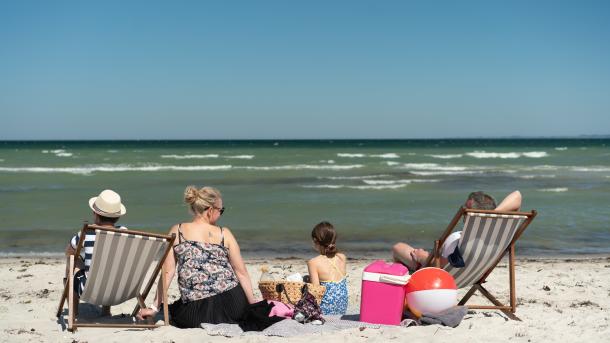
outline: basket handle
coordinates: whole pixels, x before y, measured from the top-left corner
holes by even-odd
[[[283,292],[285,295],[289,303],[294,306],[295,304],[290,298],[283,283],[278,283],[276,286],[276,292],[280,293],[280,300],[281,298],[281,293]]]

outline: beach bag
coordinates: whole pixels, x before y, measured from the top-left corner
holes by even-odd
[[[308,286],[306,283],[301,289],[301,296],[300,300],[295,303],[290,298],[283,284],[278,284],[278,289],[281,289],[286,296],[290,304],[294,305],[294,313],[292,319],[302,323],[307,323],[313,321],[318,320],[322,323],[326,322],[322,316],[322,312],[320,307],[314,296],[309,292]]]
[[[322,285],[314,285],[309,283],[281,280],[273,280],[271,281],[260,281],[258,285],[260,291],[263,299],[277,301],[294,305],[294,303],[289,300],[299,300],[302,296],[302,288],[306,285],[309,293],[311,293],[319,304],[325,293],[326,287]]]

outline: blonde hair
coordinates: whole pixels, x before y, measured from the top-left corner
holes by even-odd
[[[184,199],[185,203],[189,205],[191,210],[193,214],[197,215],[201,215],[209,208],[214,206],[218,201],[221,197],[221,193],[216,189],[212,187],[203,187],[198,189],[194,186],[187,186],[184,193]]]

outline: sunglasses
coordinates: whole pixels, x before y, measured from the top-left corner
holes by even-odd
[[[213,208],[217,209],[219,211],[220,215],[224,215],[223,214],[225,210],[225,207],[223,206],[222,208],[218,208],[214,207]]]

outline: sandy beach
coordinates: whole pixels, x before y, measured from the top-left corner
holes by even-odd
[[[244,341],[251,342],[284,341],[306,342],[316,338],[334,342],[406,340],[438,342],[485,342],[496,341],[537,342],[557,340],[579,342],[589,341],[593,342],[607,341],[610,336],[610,315],[608,299],[610,295],[610,256],[590,256],[569,258],[519,258],[516,269],[518,305],[517,315],[521,318],[522,322],[509,320],[499,311],[470,311],[456,329],[436,325],[404,328],[351,329],[328,334],[289,338],[271,337],[252,335],[229,339],[224,337],[208,335],[203,329],[179,329],[169,326],[151,330],[99,329],[83,328],[74,333],[63,330],[54,315],[62,289],[61,283],[64,267],[63,260],[56,258],[4,258],[0,260],[0,296],[2,300],[0,307],[0,342],[11,342],[208,342]],[[268,265],[275,276],[287,275],[295,272],[306,273],[305,261],[294,259],[249,259],[247,263],[252,280],[259,280],[261,265]],[[360,298],[360,274],[371,259],[351,259],[348,266],[349,270],[350,302],[348,313],[358,313]],[[488,288],[502,300],[507,296],[506,262],[502,262],[488,280]],[[128,302],[112,309],[113,317],[120,317],[122,313],[130,313],[135,303]],[[83,318],[96,318],[98,309],[81,303],[80,311]],[[170,299],[176,299],[178,295],[175,280],[170,290]],[[482,298],[476,297],[471,302]]]

